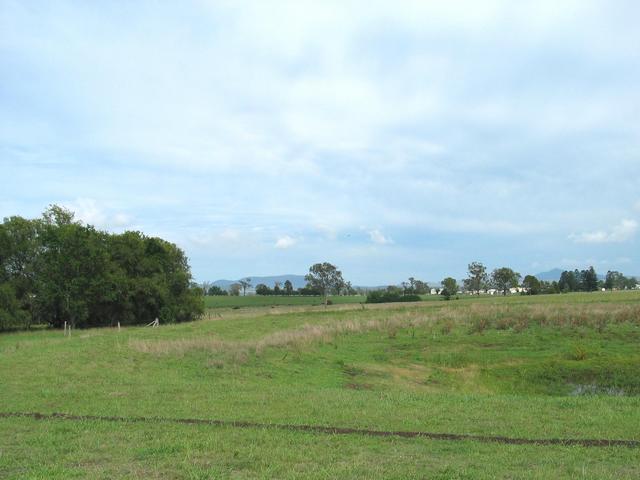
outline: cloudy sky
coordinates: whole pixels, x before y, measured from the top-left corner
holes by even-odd
[[[464,275],[469,261],[480,260],[491,268],[507,265],[522,273],[593,265],[600,273],[612,269],[640,275],[640,5],[637,1],[573,1],[321,2],[313,1],[76,2],[0,0],[0,216],[37,216],[51,203],[69,206],[81,220],[111,231],[134,229],[173,240],[188,253],[196,280],[305,272],[310,264],[323,260],[337,264],[354,284],[390,284],[412,276],[428,280]]]

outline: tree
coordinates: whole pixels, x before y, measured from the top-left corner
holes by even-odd
[[[320,294],[324,299],[325,306],[328,304],[328,296],[331,291],[340,290],[344,284],[344,280],[341,271],[338,270],[337,267],[327,262],[322,263],[316,263],[309,268],[309,273],[304,277],[310,287],[320,292]]]
[[[278,281],[274,282],[273,294],[276,295],[280,295],[281,293],[280,282],[276,282]]]
[[[456,295],[459,289],[457,282],[454,278],[448,277],[442,280],[441,284],[443,288],[440,293],[440,294],[444,296],[446,300],[450,300],[451,296]]]
[[[232,296],[239,296],[242,286],[240,283],[232,283],[229,287],[229,294]]]
[[[474,293],[480,294],[480,291],[486,287],[487,279],[486,267],[482,263],[478,262],[473,262],[468,265],[468,278],[464,280],[465,289],[469,291],[473,294]]]
[[[228,295],[228,292],[220,287],[216,285],[211,285],[213,286],[210,286],[207,292],[207,295],[214,296],[223,296]]]
[[[619,272],[615,271],[608,271],[605,278],[604,287],[609,290],[618,289],[624,289],[627,284],[627,279],[624,275]]]
[[[624,285],[624,289],[635,289],[639,283],[638,279],[637,278],[632,276],[633,277],[625,277]]]
[[[268,295],[272,292],[271,291],[267,285],[261,283],[261,284],[256,285],[255,290],[256,294],[259,295]]]
[[[30,220],[12,217],[0,224],[0,284],[2,288],[0,305],[1,329],[13,321],[13,327],[28,327],[32,322],[60,327],[65,323],[77,327],[146,323],[157,317],[164,322],[177,322],[191,320],[203,312],[202,289],[193,283],[186,257],[178,247],[159,238],[147,237],[138,232],[111,234],[74,220],[74,213],[54,205],[45,211],[40,219]]]
[[[5,304],[7,318],[14,318],[13,326],[24,326],[28,328],[32,321],[32,306],[35,277],[34,272],[35,262],[40,250],[38,235],[41,225],[39,220],[29,220],[16,216],[4,219],[4,221],[0,226],[0,284],[4,284],[7,303],[0,301],[0,311]],[[8,300],[8,291],[11,291],[11,301]]]
[[[250,282],[251,282],[251,278],[246,277],[248,278],[243,279],[238,282],[241,286],[243,292],[243,296],[246,296],[246,289],[252,286]]]
[[[425,294],[429,292],[429,287],[427,283],[420,280],[415,280],[415,284],[414,291],[415,294]]]
[[[526,275],[522,283],[523,288],[525,288],[528,295],[536,295],[540,293],[542,287],[541,283],[535,276],[531,275]]]
[[[582,290],[590,292],[598,290],[598,280],[597,275],[593,266],[591,266],[586,270],[581,271],[581,280]]]
[[[575,273],[570,271],[563,271],[558,282],[558,287],[562,293],[577,291],[578,289],[578,282],[575,276]]]
[[[520,274],[507,267],[501,267],[503,268],[494,269],[491,275],[491,281],[493,286],[498,290],[502,291],[503,295],[506,295],[509,289],[513,287],[517,287],[520,278]]]
[[[284,283],[284,289],[285,295],[289,296],[293,294],[293,286],[291,281],[290,280],[286,280]]]

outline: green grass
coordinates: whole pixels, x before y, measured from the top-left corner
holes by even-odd
[[[325,425],[386,430],[411,430],[533,438],[596,438],[640,440],[640,291],[529,297],[486,298],[404,305],[297,307],[218,311],[219,316],[193,323],[158,327],[75,331],[70,339],[57,330],[0,334],[0,412],[64,412],[75,414],[242,420],[263,423]],[[637,478],[640,474],[640,449],[624,447],[593,448],[549,446],[525,446],[325,434],[164,423],[128,423],[0,418],[0,478],[587,478]]]
[[[250,295],[248,296],[205,296],[205,307],[210,308],[255,307],[274,306],[297,306],[302,305],[306,306],[323,305],[323,298],[319,296],[272,296]],[[366,296],[356,295],[351,296],[330,296],[329,298],[332,304],[342,304],[361,303],[366,300]]]
[[[498,295],[485,295],[477,296],[462,294],[452,298],[451,303],[465,302],[482,303],[493,303],[497,302],[513,304],[550,303],[583,303],[598,302],[596,303],[634,301],[633,292],[618,291],[614,292],[574,293],[564,294],[530,296],[512,295],[505,297]],[[244,296],[205,296],[205,307],[213,309],[276,306],[323,306],[323,297],[315,296],[272,296],[252,295]],[[366,301],[366,296],[360,295],[350,296],[330,296],[331,303],[338,305],[347,304],[359,304]],[[422,302],[445,302],[444,298],[439,295],[421,294]]]

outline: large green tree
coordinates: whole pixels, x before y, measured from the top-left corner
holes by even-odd
[[[444,296],[446,300],[449,300],[452,296],[456,295],[459,289],[458,283],[453,277],[448,277],[442,280],[441,284],[443,288],[440,293]]]
[[[540,281],[535,276],[531,275],[526,275],[523,280],[522,285],[528,295],[536,295],[540,293],[542,286]]]
[[[500,268],[494,269],[491,275],[491,282],[494,287],[502,292],[503,295],[506,295],[510,288],[517,287],[520,278],[520,274],[507,267]]]
[[[340,291],[345,283],[341,271],[337,269],[337,267],[327,262],[322,263],[316,263],[309,268],[309,272],[305,277],[309,287],[318,291],[323,298],[325,306],[328,304],[328,295],[333,291]]]
[[[473,262],[468,265],[468,278],[463,281],[466,290],[479,295],[481,290],[487,287],[486,286],[488,278],[486,271],[486,267],[480,262]]]
[[[6,218],[0,226],[0,299],[0,328],[10,326],[27,327],[34,322],[60,327],[65,323],[75,327],[146,323],[158,317],[162,322],[179,322],[193,319],[203,311],[202,290],[192,283],[190,270],[184,253],[172,243],[135,232],[128,232],[118,235],[103,232],[75,220],[72,212],[57,206],[51,206],[40,219],[28,220],[17,217]]]

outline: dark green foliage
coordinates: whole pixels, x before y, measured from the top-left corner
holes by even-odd
[[[536,277],[532,275],[526,275],[521,285],[526,289],[526,294],[531,295],[536,295],[540,293],[542,289],[542,285],[540,281]]]
[[[454,278],[448,277],[441,281],[443,288],[440,293],[440,294],[444,296],[445,300],[450,300],[451,296],[456,295],[459,289],[457,282]]]
[[[486,288],[488,279],[486,271],[486,267],[480,262],[473,262],[468,265],[468,278],[463,281],[465,289],[471,293],[475,293],[479,295],[481,290]]]
[[[408,282],[403,282],[403,289],[405,294],[425,294],[429,292],[429,287],[427,283],[413,277],[409,277]]]
[[[421,297],[418,295],[410,294],[404,295],[399,291],[388,291],[379,290],[375,291],[372,291],[367,294],[366,303],[380,303],[403,302],[410,302],[421,301]]]
[[[576,269],[573,271],[563,271],[560,278],[558,285],[561,292],[594,291],[598,290],[598,277],[592,265],[589,269],[580,271]]]
[[[220,287],[219,286],[213,285],[207,290],[207,295],[214,296],[224,296],[228,295],[228,292]]]
[[[184,253],[173,244],[158,238],[147,237],[138,232],[127,232],[118,235],[102,232],[73,220],[73,213],[53,205],[40,219],[28,220],[17,217],[6,219],[0,226],[0,328],[28,328],[32,323],[45,324],[60,328],[65,322],[75,327],[83,327],[147,323],[158,317],[163,323],[193,320],[203,311],[202,290],[192,285],[189,267]]]
[[[596,291],[598,288],[598,282],[597,275],[592,265],[588,270],[583,270],[581,273],[581,281],[584,291]]]
[[[632,289],[636,288],[637,280],[635,277],[627,277],[621,273],[616,271],[608,271],[604,282],[603,287],[609,290],[619,290]]]
[[[493,270],[491,277],[491,284],[497,289],[501,291],[504,296],[508,292],[510,288],[517,287],[520,276],[520,274],[507,267],[504,267]]]
[[[309,273],[304,277],[307,282],[307,286],[319,292],[324,298],[325,306],[327,303],[329,293],[339,294],[345,284],[341,271],[337,269],[337,267],[327,262],[312,265],[309,269]]]

